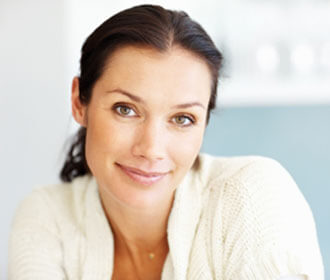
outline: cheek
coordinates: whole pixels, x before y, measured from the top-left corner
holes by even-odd
[[[97,172],[96,168],[97,169],[104,169],[113,159],[119,155],[123,155],[125,150],[127,152],[131,144],[131,140],[134,139],[133,135],[131,134],[135,132],[131,129],[127,129],[115,122],[105,118],[96,118],[90,121],[87,129],[86,142],[86,156],[89,167],[93,171]]]
[[[188,170],[193,164],[200,150],[202,144],[204,133],[204,129],[199,129],[195,131],[186,135],[177,136],[172,142],[171,149],[171,154],[175,159],[178,165],[180,165],[182,169]]]

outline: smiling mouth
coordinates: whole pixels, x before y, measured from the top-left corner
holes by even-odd
[[[142,170],[126,166],[116,163],[117,166],[130,178],[134,181],[141,184],[150,186],[158,182],[162,179],[167,175],[170,173],[168,172],[150,172],[142,171]]]

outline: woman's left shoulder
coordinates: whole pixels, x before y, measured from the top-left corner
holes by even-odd
[[[207,166],[209,178],[207,189],[209,190],[204,197],[204,206],[212,222],[215,241],[219,237],[227,242],[218,245],[223,246],[223,252],[228,252],[223,255],[225,266],[234,268],[229,274],[240,275],[234,279],[275,279],[281,275],[305,273],[312,279],[322,279],[322,259],[319,248],[315,223],[311,209],[299,188],[290,174],[278,161],[271,158],[259,156],[249,156],[225,158],[202,155],[200,160],[201,170]]]
[[[276,160],[268,157],[256,156],[222,157],[216,157],[203,154],[200,158],[200,181],[202,181],[205,188],[211,191],[213,200],[217,196],[218,203],[222,203],[232,201],[234,207],[244,206],[247,209],[256,208],[262,213],[268,210],[273,211],[274,208],[279,212],[293,211],[292,208],[296,209],[300,215],[304,213],[309,216],[311,211],[307,202],[293,178],[287,170]]]
[[[248,156],[218,157],[206,154],[200,154],[198,162],[198,171],[200,180],[209,185],[216,185],[216,183],[223,185],[225,184],[238,185],[241,192],[245,188],[251,189],[257,185],[262,184],[264,188],[268,188],[272,186],[276,183],[277,184],[281,183],[282,186],[291,186],[292,189],[297,187],[292,177],[286,169],[275,159],[267,157],[254,155]],[[287,187],[284,188],[288,191]],[[277,187],[276,190],[280,191]]]

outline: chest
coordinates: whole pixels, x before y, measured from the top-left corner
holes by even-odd
[[[160,257],[158,259],[148,260],[140,264],[133,263],[129,258],[126,258],[115,256],[114,261],[114,268],[111,280],[157,280],[161,279],[161,276],[166,256]]]

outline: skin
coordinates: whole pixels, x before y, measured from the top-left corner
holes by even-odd
[[[72,112],[76,121],[87,128],[86,143],[86,158],[89,166],[98,183],[101,200],[114,235],[115,243],[115,264],[113,279],[119,279],[125,270],[125,279],[136,279],[136,273],[143,279],[159,279],[168,250],[166,231],[168,218],[173,201],[175,191],[181,181],[193,164],[199,152],[205,131],[207,110],[211,89],[211,74],[206,63],[194,54],[177,46],[163,53],[153,49],[128,46],[116,50],[108,60],[103,74],[93,87],[91,101],[86,107],[79,101],[79,87],[78,78],[74,78],[72,86]],[[148,257],[149,252],[155,253],[155,259],[151,261]]]

